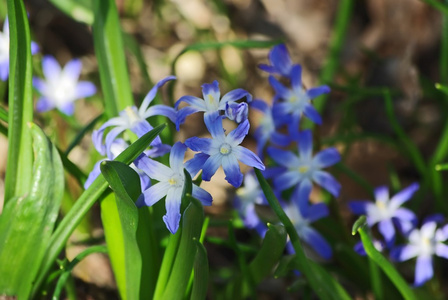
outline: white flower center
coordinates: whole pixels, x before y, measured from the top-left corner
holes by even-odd
[[[173,175],[168,181],[168,182],[170,185],[170,186],[178,188],[183,186],[184,182],[184,178],[178,174],[173,174]]]
[[[130,124],[134,124],[136,122],[142,121],[139,115],[137,113],[133,108],[128,106],[128,107],[125,108],[125,111],[128,118]]]
[[[204,99],[206,104],[207,110],[207,111],[211,112],[216,111],[219,109],[217,102],[213,96],[214,95],[209,94],[207,97],[207,99]]]
[[[63,76],[54,82],[50,82],[49,93],[51,93],[51,97],[56,104],[63,105],[76,99],[76,82]]]
[[[221,154],[225,155],[229,155],[227,154],[231,153],[232,149],[230,145],[226,143],[225,143],[221,145],[220,150],[219,150]]]
[[[310,102],[309,98],[304,89],[300,89],[299,91],[294,91],[287,100],[291,104],[292,108],[292,112],[302,112],[304,109],[306,104]]]
[[[9,36],[7,36],[4,34],[0,32],[0,61],[4,61],[9,59],[9,47],[10,43],[9,40]]]

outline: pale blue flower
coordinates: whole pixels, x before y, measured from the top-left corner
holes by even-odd
[[[265,168],[258,156],[246,148],[240,145],[243,140],[248,133],[250,125],[248,119],[238,125],[238,127],[226,135],[222,124],[222,119],[219,115],[213,120],[210,118],[205,118],[205,123],[208,129],[211,134],[212,138],[203,138],[193,137],[186,140],[185,144],[194,151],[200,151],[196,156],[187,163],[187,168],[194,175],[202,168],[202,179],[206,181],[210,180],[220,166],[222,166],[228,182],[238,188],[242,183],[243,175],[240,169],[238,160],[249,166],[255,167],[263,171]]]
[[[448,239],[448,225],[445,225],[442,229],[437,229],[437,223],[434,221],[429,221],[424,223],[420,229],[413,229],[408,235],[408,244],[403,246],[399,246],[391,250],[391,257],[397,261],[405,261],[410,259],[416,257],[415,277],[414,284],[416,286],[420,286],[433,277],[434,273],[433,268],[433,255],[434,255],[448,259],[448,247],[445,243]]]
[[[144,191],[137,201],[137,206],[152,206],[165,196],[166,214],[163,219],[168,229],[172,234],[176,233],[179,227],[179,222],[181,217],[180,210],[182,194],[185,185],[184,158],[187,147],[180,142],[176,142],[171,149],[169,161],[169,167],[162,164],[145,156],[140,156],[136,161],[136,166],[148,175],[152,179],[160,181]],[[206,191],[193,183],[192,196],[200,201],[204,205],[211,205],[212,201],[211,195]]]
[[[3,28],[3,32],[0,32],[0,80],[5,81],[9,78],[9,59],[10,45],[9,22],[7,17],[4,22]],[[35,54],[39,49],[38,45],[35,42],[31,41],[31,54]]]
[[[367,201],[353,201],[348,204],[353,213],[360,215],[366,215],[369,227],[371,227],[378,223],[378,228],[389,247],[394,242],[395,236],[395,232],[394,221],[395,221],[403,233],[407,233],[415,226],[417,219],[414,213],[408,209],[401,207],[402,204],[408,201],[419,188],[418,184],[414,183],[401,191],[392,197],[389,196],[389,192],[386,186],[379,187],[374,190],[375,198],[375,202]]]
[[[80,60],[76,59],[72,60],[66,64],[63,69],[56,60],[56,59],[50,56],[45,56],[42,60],[42,67],[45,79],[33,78],[33,85],[41,95],[37,102],[36,106],[37,112],[44,112],[56,108],[67,115],[72,115],[74,112],[74,101],[83,98],[91,96],[96,93],[96,88],[93,83],[86,81],[79,81],[82,65]]]
[[[299,156],[289,151],[282,150],[268,146],[267,152],[273,160],[281,166],[276,173],[273,180],[275,188],[282,191],[294,186],[297,193],[305,194],[312,188],[312,180],[335,196],[336,198],[339,194],[341,186],[332,175],[321,169],[331,166],[340,161],[340,153],[334,148],[328,148],[318,152],[314,157],[312,154],[312,132],[309,130],[301,131],[298,137],[298,148]]]
[[[251,94],[242,89],[236,89],[229,92],[221,98],[221,95],[218,82],[216,80],[211,84],[202,84],[203,99],[193,96],[182,96],[175,104],[176,110],[181,102],[185,102],[190,105],[179,109],[176,124],[176,129],[179,130],[180,125],[185,122],[186,117],[196,112],[205,112],[204,118],[210,118],[214,119],[215,115],[219,115],[220,112],[224,112],[226,117],[238,123],[240,123],[247,119],[247,112],[248,114],[247,104],[235,102],[245,97],[247,102],[251,102],[252,98]]]
[[[173,80],[177,77],[172,76],[168,76],[157,83],[145,97],[139,109],[135,106],[129,107],[120,112],[118,117],[112,118],[105,123],[97,130],[93,132],[92,137],[93,142],[97,151],[104,155],[110,151],[110,146],[117,136],[126,130],[130,130],[140,137],[153,129],[153,128],[146,119],[152,116],[159,115],[166,116],[174,123],[176,120],[176,111],[174,108],[164,105],[150,105],[160,87],[164,85],[168,81]],[[156,145],[161,143],[160,137],[156,137],[150,145]],[[104,132],[108,127],[113,127],[106,136],[104,144],[103,139]]]

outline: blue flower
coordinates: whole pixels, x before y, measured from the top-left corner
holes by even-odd
[[[282,150],[272,147],[268,147],[267,151],[271,158],[281,166],[275,173],[274,180],[274,185],[276,189],[282,191],[294,186],[296,193],[302,194],[306,194],[308,190],[311,190],[313,181],[320,185],[334,196],[337,197],[339,194],[341,186],[330,173],[320,170],[335,164],[340,160],[340,155],[335,148],[328,148],[318,152],[313,158],[312,153],[312,134],[311,130],[301,131],[298,137],[298,145],[299,157],[289,151]]]
[[[298,195],[293,196],[290,202],[286,204],[283,204],[285,212],[293,224],[300,238],[305,242],[324,259],[330,259],[332,255],[332,251],[331,247],[326,240],[322,237],[320,233],[310,226],[311,223],[329,215],[328,207],[323,203],[311,205],[307,204],[310,193],[308,193],[306,202],[296,197]],[[291,243],[287,243],[287,248],[288,252],[295,253]]]
[[[9,22],[7,17],[4,22],[3,28],[3,32],[0,32],[0,80],[5,81],[9,78],[9,57],[10,45]],[[38,45],[35,42],[31,41],[31,54],[35,54],[39,49]]]
[[[157,83],[145,97],[139,109],[135,106],[129,107],[120,112],[118,117],[115,117],[109,120],[105,123],[97,130],[93,132],[92,136],[93,142],[97,151],[104,155],[110,151],[111,144],[119,134],[126,130],[130,130],[140,137],[153,129],[153,128],[146,119],[152,116],[161,115],[168,117],[173,123],[176,122],[176,111],[174,108],[164,105],[150,105],[160,87],[164,85],[167,81],[176,79],[174,76],[168,76]],[[109,127],[114,127],[106,136],[104,145],[103,142],[103,137],[105,129]],[[154,146],[161,143],[160,137],[158,137],[150,144]]]
[[[284,44],[280,44],[273,47],[269,54],[269,58],[271,65],[261,64],[260,63],[259,68],[269,73],[274,74],[279,74],[283,76],[288,78],[290,77],[293,66],[290,56],[285,45]]]
[[[275,78],[272,76],[269,77],[269,82],[276,92],[274,101],[273,112],[274,119],[284,120],[286,124],[289,123],[290,132],[295,135],[297,131],[302,115],[304,115],[317,124],[321,124],[322,120],[319,114],[311,103],[312,99],[323,94],[330,92],[330,88],[325,85],[305,90],[302,84],[302,69],[300,65],[294,65],[291,71],[291,89],[286,87]]]
[[[106,158],[112,161],[130,145],[122,139],[116,139],[112,142],[111,147],[110,155]],[[105,161],[106,159],[101,159],[95,164],[86,181],[84,184],[84,188],[87,189],[99,175],[101,172],[100,166],[101,162]],[[151,184],[150,179],[147,175],[136,167],[134,163],[129,166],[136,171],[140,178],[141,187],[142,191],[143,191],[150,187]],[[143,154],[151,157],[155,157],[163,155],[170,151],[171,147],[166,147],[154,148],[146,151]]]
[[[186,140],[185,144],[194,151],[200,151],[196,156],[187,163],[187,168],[192,174],[196,174],[202,168],[202,179],[206,181],[210,180],[220,166],[222,166],[226,176],[225,179],[235,187],[239,187],[242,183],[243,175],[239,167],[238,160],[249,166],[255,167],[263,171],[265,168],[259,157],[251,151],[240,145],[244,138],[247,134],[250,126],[248,119],[238,125],[239,126],[226,136],[222,124],[222,118],[218,116],[213,120],[210,118],[205,118],[205,123],[208,129],[211,134],[212,138],[203,138],[193,137]]]
[[[145,156],[140,156],[136,161],[136,166],[144,172],[151,178],[159,182],[144,191],[137,201],[137,206],[152,206],[165,196],[166,214],[163,218],[168,230],[173,234],[176,233],[179,227],[179,222],[181,217],[180,210],[182,194],[185,185],[184,160],[186,146],[180,142],[176,142],[171,149],[169,161],[170,167],[164,165]],[[204,205],[211,205],[212,201],[211,195],[203,189],[193,183],[192,196],[199,200]]]
[[[391,258],[397,261],[405,261],[415,257],[417,257],[415,271],[415,275],[414,286],[420,286],[433,277],[433,267],[432,256],[434,255],[448,259],[448,246],[443,242],[446,242],[448,238],[448,225],[446,225],[441,229],[437,229],[437,223],[434,221],[428,221],[423,224],[421,228],[412,230],[408,235],[408,240],[409,244],[394,248],[391,252]]]
[[[85,81],[79,81],[79,77],[81,72],[82,66],[81,61],[77,59],[72,60],[66,64],[62,70],[58,62],[52,56],[45,56],[42,60],[42,68],[45,76],[45,80],[37,78],[33,78],[33,86],[38,90],[41,95],[36,105],[37,112],[44,112],[56,108],[67,115],[72,115],[74,112],[74,101],[82,98],[91,96],[96,93],[96,88],[93,83]]]
[[[393,244],[395,237],[395,232],[394,221],[395,221],[403,233],[407,233],[415,226],[417,219],[414,213],[408,209],[400,207],[402,204],[408,201],[419,188],[418,184],[414,183],[390,198],[388,188],[384,186],[379,187],[374,190],[375,198],[375,203],[368,201],[353,201],[348,204],[353,213],[358,215],[365,214],[367,218],[367,222],[370,228],[371,227],[378,223],[380,233],[382,234],[388,246]]]
[[[251,102],[250,107],[260,111],[264,114],[260,119],[260,123],[256,130],[254,135],[257,141],[257,153],[261,156],[264,148],[268,141],[269,141],[278,146],[287,146],[291,142],[291,138],[287,135],[281,133],[277,131],[280,123],[278,119],[274,119],[272,113],[272,108],[265,102],[261,100],[255,100]]]
[[[202,84],[203,99],[192,96],[182,96],[175,104],[176,110],[181,102],[185,102],[190,105],[179,109],[176,124],[176,129],[179,130],[180,125],[185,122],[186,117],[196,112],[205,112],[204,118],[210,118],[214,119],[216,114],[217,116],[222,110],[226,117],[239,123],[240,123],[247,119],[247,104],[243,103],[236,103],[240,99],[246,97],[247,102],[251,102],[252,98],[251,94],[242,89],[236,89],[229,92],[221,98],[220,95],[219,85],[216,80],[211,84]]]
[[[256,212],[256,205],[266,205],[268,204],[263,192],[255,175],[254,172],[249,172],[244,175],[244,186],[237,189],[235,199],[235,207],[239,214],[242,219],[245,226],[250,229],[255,229],[258,233],[263,238],[267,230],[266,224],[261,221]]]

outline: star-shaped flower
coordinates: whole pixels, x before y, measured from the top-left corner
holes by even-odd
[[[283,76],[288,78],[290,77],[293,66],[290,56],[285,45],[284,44],[280,44],[273,47],[269,54],[269,60],[272,65],[260,64],[259,68],[269,73],[274,74],[279,74]]]
[[[137,201],[138,207],[143,205],[152,206],[165,196],[166,214],[163,219],[168,229],[172,234],[176,233],[179,227],[179,222],[181,217],[180,210],[182,194],[185,185],[184,162],[184,158],[187,147],[180,142],[176,142],[171,149],[169,161],[169,167],[162,164],[145,156],[139,157],[136,161],[136,166],[144,172],[151,178],[159,182],[144,191]],[[204,205],[211,205],[212,201],[211,195],[206,191],[193,183],[192,196],[199,200]]]
[[[248,119],[238,125],[238,127],[226,135],[222,124],[222,118],[218,116],[213,120],[210,118],[205,118],[205,123],[213,138],[203,138],[193,137],[186,140],[185,144],[194,151],[200,151],[196,156],[187,163],[187,169],[194,175],[202,168],[202,179],[206,181],[210,180],[220,166],[222,166],[226,175],[225,179],[236,188],[242,185],[243,175],[239,167],[238,160],[249,166],[255,167],[263,171],[265,168],[258,156],[246,148],[240,145],[243,140],[248,133],[250,125]]]
[[[69,61],[63,69],[56,60],[50,56],[45,56],[42,60],[42,68],[45,76],[45,80],[37,78],[33,78],[33,85],[41,95],[36,105],[37,111],[44,112],[56,108],[67,115],[72,115],[74,112],[74,101],[86,97],[92,96],[96,92],[96,88],[93,83],[86,81],[79,81],[82,65],[80,60],[76,59]]]

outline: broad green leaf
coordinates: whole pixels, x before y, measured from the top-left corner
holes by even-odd
[[[401,276],[396,269],[375,247],[369,235],[366,230],[366,220],[365,216],[361,216],[355,223],[353,228],[352,233],[353,234],[359,233],[365,250],[370,259],[374,261],[384,272],[394,284],[395,286],[400,292],[404,299],[409,300],[417,299],[413,291],[406,282]]]
[[[88,25],[92,25],[94,18],[91,7],[91,2],[83,0],[49,0],[50,2],[63,12],[75,20],[82,23],[86,23]]]
[[[106,246],[92,246],[79,254],[70,262],[65,262],[63,265],[63,272],[59,273],[61,274],[57,282],[55,290],[53,294],[52,300],[58,300],[66,282],[69,278],[75,266],[87,256],[94,253],[107,253],[108,251]]]
[[[32,175],[32,183],[26,195],[12,199],[6,205],[3,212],[0,216],[0,245],[3,245],[0,252],[0,294],[17,295],[19,299],[28,299],[40,267],[57,218],[64,188],[64,180],[62,164],[57,150],[47,138],[43,132],[37,125],[30,123],[31,134],[33,138],[33,147],[35,155],[35,160]]]
[[[159,299],[170,299],[174,300],[179,299],[183,299],[193,267],[197,250],[196,241],[198,241],[200,237],[204,216],[203,207],[199,201],[187,195],[186,198],[191,201],[187,208],[186,208],[181,221],[182,223],[182,233],[180,243],[168,281],[163,296]]]
[[[310,260],[308,260],[301,245],[300,239],[291,221],[283,210],[273,191],[259,169],[255,169],[255,173],[265,196],[266,196],[268,202],[275,213],[283,224],[290,238],[293,247],[296,253],[296,262],[300,270],[308,280],[313,290],[319,298],[324,299],[350,299],[350,298],[346,291],[340,286],[336,280],[321,267],[317,264]]]
[[[197,300],[206,299],[207,292],[208,288],[209,274],[209,266],[208,261],[207,252],[204,246],[198,241],[196,241],[197,250],[194,265],[194,275],[193,286],[191,295],[190,300]]]
[[[42,283],[46,275],[49,271],[57,257],[64,247],[69,237],[82,220],[94,203],[101,197],[109,185],[101,174],[84,193],[80,197],[75,203],[71,209],[59,224],[49,242],[49,246],[44,258],[38,278],[36,280],[36,284],[33,290],[33,295],[36,295],[39,287]],[[167,126],[163,123],[147,133],[132,144],[118,156],[115,160],[128,164],[132,162],[146,149],[156,136]]]
[[[8,106],[9,104],[8,149],[7,169],[5,181],[5,204],[13,197],[21,197],[27,192],[31,183],[32,171],[31,173],[32,157],[31,137],[27,125],[28,122],[32,122],[33,114],[32,87],[32,73],[30,41],[30,34],[27,16],[23,1],[7,0],[10,34],[9,83]]]
[[[115,197],[110,195],[101,201],[101,216],[105,232],[106,242],[108,246],[110,258],[119,290],[122,299],[138,299],[140,291],[140,280],[142,268],[142,260],[136,236],[138,223],[138,210],[134,203],[141,191],[139,176],[134,170],[124,163],[112,161],[104,161],[100,167],[103,175],[115,193]]]
[[[93,0],[94,15],[93,34],[95,51],[99,67],[101,83],[105,101],[105,107],[108,117],[112,117],[117,116],[119,112],[129,106],[134,106],[133,101],[123,45],[121,28],[115,0]]]

